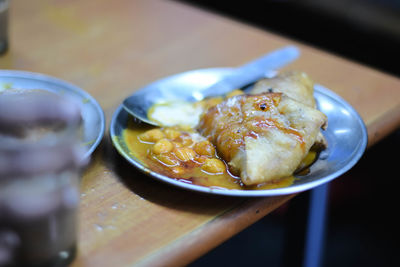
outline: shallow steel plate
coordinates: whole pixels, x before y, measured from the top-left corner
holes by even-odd
[[[89,94],[80,88],[74,85],[59,79],[47,75],[36,73],[23,71],[9,70],[0,70],[0,91],[10,89],[8,88],[23,89],[42,89],[60,94],[78,103],[81,109],[81,114],[83,122],[82,126],[83,128],[82,145],[87,147],[85,156],[89,156],[93,152],[100,142],[104,134],[105,128],[105,120],[103,111],[95,99]]]
[[[190,190],[212,194],[249,197],[254,196],[275,196],[295,193],[308,190],[333,180],[347,171],[356,164],[364,152],[367,144],[367,133],[366,128],[361,118],[352,106],[336,94],[320,85],[315,85],[315,91],[314,95],[317,101],[318,107],[328,118],[328,128],[323,133],[328,143],[328,148],[321,153],[319,159],[311,166],[309,174],[303,176],[299,176],[292,185],[283,188],[264,190],[235,190],[210,188],[196,185],[188,184],[168,177],[155,172],[146,167],[136,158],[131,155],[127,146],[124,142],[122,135],[123,131],[127,126],[128,120],[132,117],[123,109],[122,105],[118,107],[113,116],[110,127],[110,133],[113,144],[120,154],[134,166],[150,176],[160,181]],[[208,69],[196,70],[174,75],[153,83],[154,86],[163,86],[164,90],[180,88],[195,88],[199,90],[217,81],[232,70],[228,68],[218,68],[214,69]]]

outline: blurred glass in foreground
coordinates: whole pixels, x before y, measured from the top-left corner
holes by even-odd
[[[79,198],[79,180],[81,167],[86,162],[83,158],[84,152],[79,144],[79,129],[81,120],[79,107],[57,95],[43,90],[7,90],[6,93],[0,93],[0,266],[65,266],[72,261],[76,249],[77,221]]]

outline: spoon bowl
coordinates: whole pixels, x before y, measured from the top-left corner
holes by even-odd
[[[152,83],[140,89],[123,101],[123,107],[129,114],[142,121],[152,125],[158,126],[158,123],[149,119],[147,115],[149,108],[155,104],[176,101],[183,101],[190,102],[199,101],[207,97],[219,96],[238,88],[242,88],[264,77],[269,77],[275,74],[275,70],[284,66],[297,59],[300,53],[298,48],[294,46],[289,46],[276,50],[237,68],[231,69],[228,75],[224,76],[223,79],[219,79],[213,75],[209,75],[214,72],[213,69],[203,70],[195,70],[182,73],[171,76]],[[189,79],[191,86],[187,86]]]

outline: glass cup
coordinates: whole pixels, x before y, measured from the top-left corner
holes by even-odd
[[[6,52],[8,48],[8,16],[9,4],[9,0],[0,0],[0,55]]]
[[[77,219],[79,199],[79,184],[81,167],[86,162],[83,158],[84,152],[78,140],[78,125],[67,125],[55,132],[51,126],[44,130],[43,125],[39,127],[31,127],[27,130],[28,134],[21,136],[0,133],[0,266],[65,266],[73,260],[76,248],[77,232]],[[52,124],[60,125],[55,119]],[[13,127],[8,121],[8,128]]]

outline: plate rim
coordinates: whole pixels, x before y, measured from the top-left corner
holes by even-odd
[[[126,112],[123,107],[123,104],[119,105],[113,114],[110,125],[109,133],[113,146],[123,158],[138,169],[143,173],[149,176],[153,179],[188,190],[203,193],[228,196],[241,197],[260,197],[277,196],[298,193],[315,188],[323,184],[327,183],[340,176],[349,170],[357,163],[364,153],[366,149],[368,141],[367,129],[364,122],[358,112],[346,101],[342,97],[325,87],[319,84],[314,84],[314,91],[320,93],[336,100],[343,104],[352,114],[361,128],[362,141],[356,154],[347,163],[344,167],[320,179],[297,185],[273,189],[257,190],[225,189],[208,187],[186,183],[180,181],[163,175],[153,171],[131,157],[125,152],[120,143],[115,140],[120,138],[116,133],[116,127],[117,119],[121,112]],[[149,84],[148,85],[172,78],[172,77],[191,72],[191,71],[187,71],[168,76]],[[199,69],[191,70],[194,71],[205,70],[210,71],[214,70],[219,71],[228,71],[233,68],[207,68],[205,69]]]
[[[97,100],[90,94],[86,91],[79,87],[69,82],[59,78],[46,74],[41,73],[22,70],[0,69],[0,77],[8,76],[6,77],[19,78],[27,78],[42,81],[50,82],[54,84],[60,85],[67,90],[70,90],[85,97],[85,99],[89,99],[91,103],[95,108],[99,117],[100,121],[100,130],[95,140],[86,151],[84,155],[84,159],[88,157],[93,153],[100,143],[104,136],[105,132],[105,115],[103,110]]]

